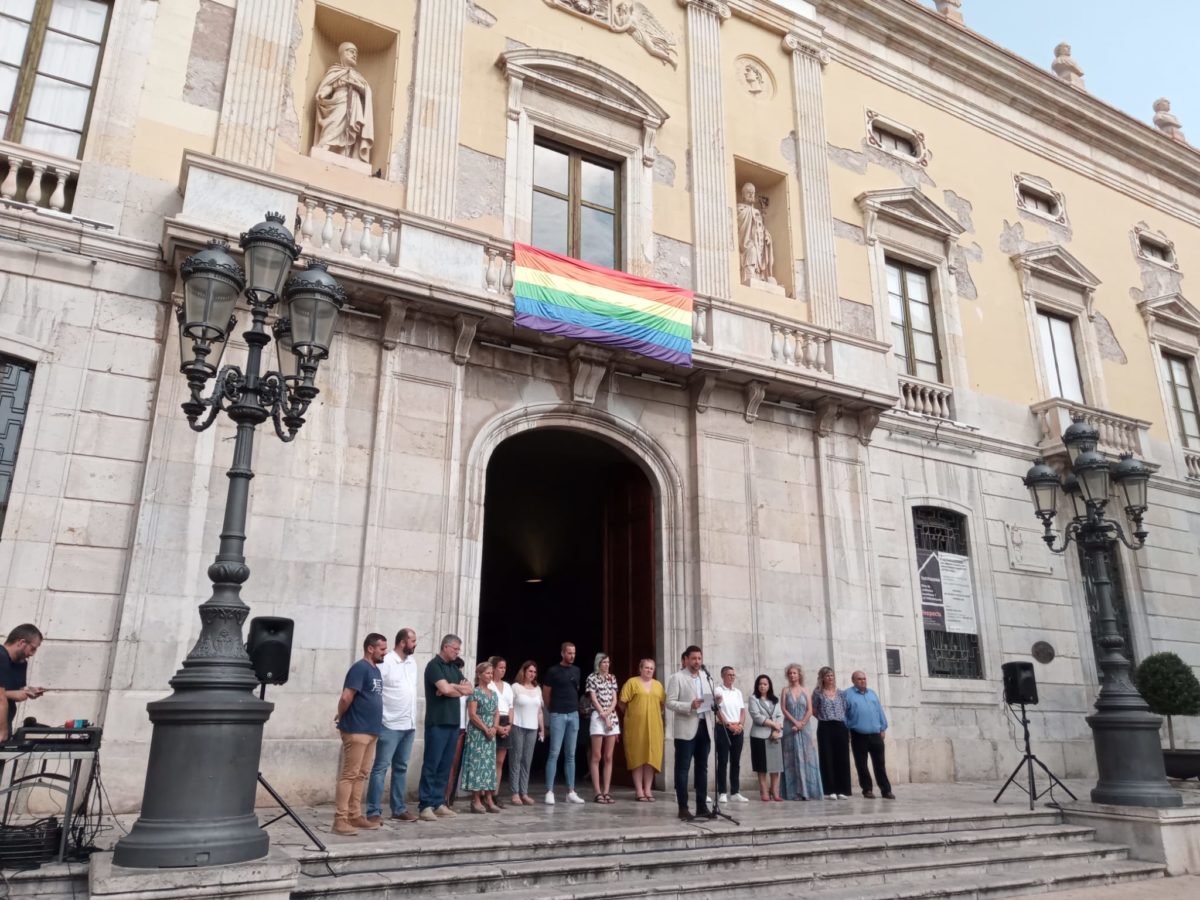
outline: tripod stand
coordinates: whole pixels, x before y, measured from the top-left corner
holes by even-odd
[[[1023,727],[1024,737],[1024,755],[993,800],[996,804],[1009,786],[1013,784],[1029,796],[1029,809],[1033,812],[1035,801],[1054,789],[1056,784],[1073,799],[1078,799],[1053,772],[1032,753],[1031,748],[1029,725],[1024,703],[1022,703],[1020,720]],[[1036,791],[1034,763],[1043,770],[1050,780],[1050,785],[1040,793]],[[1028,788],[1015,781],[1023,766],[1027,769]],[[1010,713],[1013,704],[1009,704]]]
[[[280,795],[266,779],[260,770],[257,775],[257,781],[272,797],[278,805],[282,808],[283,812],[259,826],[264,830],[284,817],[289,817],[320,851],[326,851],[326,846],[317,836],[298,816],[294,810]],[[260,682],[260,700],[265,699],[266,682]]]
[[[713,699],[712,705],[713,717],[713,732],[711,739],[713,754],[713,776],[715,785],[717,743],[717,729],[721,727],[719,723],[719,713],[720,702],[716,693],[715,685],[707,668],[702,666],[703,670],[708,682]],[[735,825],[741,825],[738,821],[721,810],[719,789],[715,789],[712,794],[713,799],[709,819],[721,818]],[[708,786],[706,783],[706,796]]]

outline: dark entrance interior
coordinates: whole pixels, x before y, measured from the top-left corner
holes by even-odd
[[[573,641],[584,679],[590,673],[595,652],[608,652],[618,684],[634,673],[638,658],[656,656],[654,493],[645,473],[616,447],[582,433],[563,429],[540,429],[509,438],[495,450],[487,470],[478,643],[480,658],[499,654],[508,660],[510,681],[523,661],[533,659],[541,671],[558,662],[561,642]],[[581,722],[576,787],[582,791],[587,784],[586,723]],[[544,768],[545,747],[539,745],[533,765],[538,772]],[[618,747],[613,776],[625,773]]]

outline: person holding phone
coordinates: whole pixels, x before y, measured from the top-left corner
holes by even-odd
[[[0,734],[0,740],[8,741],[12,736],[17,703],[42,696],[44,688],[27,685],[27,662],[35,655],[43,640],[43,635],[34,624],[22,624],[12,630],[5,641],[4,652],[0,654],[0,687],[4,688],[0,707],[3,711],[3,730]]]

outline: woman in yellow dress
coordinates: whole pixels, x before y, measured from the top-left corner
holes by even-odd
[[[656,667],[654,659],[642,659],[639,663],[639,674],[626,681],[618,698],[625,713],[623,732],[626,761],[632,775],[638,801],[653,802],[652,786],[655,772],[661,770],[664,747],[664,714],[665,692],[661,683],[654,678]]]

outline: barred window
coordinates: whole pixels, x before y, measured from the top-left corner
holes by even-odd
[[[936,616],[928,616],[925,593],[928,579],[922,575],[922,604],[927,671],[930,677],[983,679],[979,634],[947,630],[948,609],[943,609],[941,623]],[[969,557],[966,517],[955,512],[935,507],[913,507],[913,522],[916,548],[919,560],[929,554],[946,554],[952,557]],[[972,590],[970,603],[975,603]],[[939,576],[937,586],[940,591],[941,584]],[[969,615],[974,618],[973,606]]]
[[[21,436],[27,414],[33,371],[32,365],[0,354],[0,536],[2,536],[5,514],[7,509]]]

